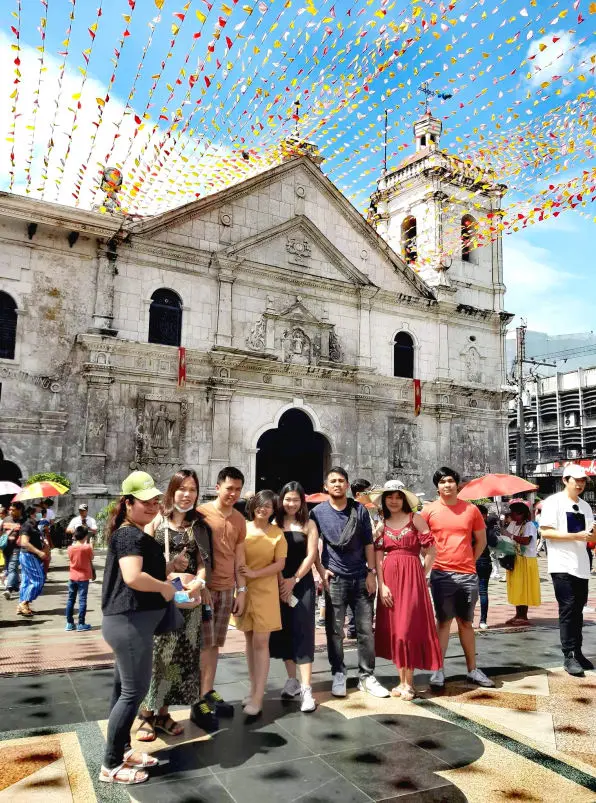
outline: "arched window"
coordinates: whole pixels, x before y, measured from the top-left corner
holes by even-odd
[[[17,306],[13,298],[5,292],[0,291],[0,358],[7,359],[15,359],[16,336],[17,320]]]
[[[393,348],[394,353],[393,360],[393,374],[395,377],[414,378],[414,343],[412,337],[406,332],[397,332],[394,339]]]
[[[417,227],[416,218],[412,216],[407,216],[401,224],[402,251],[405,261],[409,264],[416,262],[417,258]]]
[[[477,247],[478,229],[477,220],[472,216],[467,214],[462,217],[461,224],[461,255],[462,261],[475,263],[475,254]]]
[[[173,346],[180,346],[181,340],[182,312],[182,303],[180,298],[174,291],[163,288],[153,292],[149,314],[149,342]]]

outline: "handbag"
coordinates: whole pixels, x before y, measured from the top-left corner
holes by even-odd
[[[161,635],[176,631],[180,629],[184,626],[184,619],[181,612],[173,601],[169,601],[167,605],[162,618],[154,631],[154,635]]]

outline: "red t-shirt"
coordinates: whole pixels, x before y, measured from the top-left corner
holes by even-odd
[[[439,499],[423,508],[421,515],[427,522],[436,542],[437,556],[432,568],[444,571],[448,571],[466,574],[476,574],[476,569],[473,547],[473,531],[485,530],[485,524],[481,514],[477,507],[463,500],[458,500],[455,505],[449,506]]]
[[[89,544],[81,544],[79,545],[70,545],[67,550],[70,564],[69,578],[74,581],[87,581],[92,579],[92,570],[91,565],[93,557],[93,547]]]

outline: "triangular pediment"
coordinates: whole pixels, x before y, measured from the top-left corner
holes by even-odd
[[[323,323],[304,306],[299,297],[296,300],[291,306],[276,314],[278,318],[294,322],[301,322],[306,324],[323,325]]]
[[[350,262],[307,217],[300,215],[225,249],[225,257],[246,260],[254,263],[282,268],[305,275],[310,275],[335,281],[348,282],[357,286],[372,285],[370,279]]]

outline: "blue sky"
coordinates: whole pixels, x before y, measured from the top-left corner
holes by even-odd
[[[7,134],[0,139],[0,188],[89,207],[103,165],[124,162],[126,206],[133,211],[154,212],[184,203],[272,162],[275,144],[293,131],[292,104],[300,100],[300,131],[317,143],[325,157],[324,171],[362,212],[382,170],[384,109],[389,109],[389,167],[412,152],[412,123],[423,110],[420,82],[454,97],[431,104],[444,123],[442,146],[495,171],[511,188],[507,197],[523,215],[560,193],[559,184],[596,167],[590,134],[593,100],[596,17],[585,0],[452,0],[451,6],[430,0],[404,3],[381,0],[280,0],[249,2],[183,0],[102,0],[94,0],[47,0],[47,5],[36,0],[8,0],[0,7],[0,54],[4,62],[19,57],[20,84],[7,80],[0,91],[0,118]],[[585,193],[577,207],[504,237],[507,308],[526,317],[529,327],[556,333],[594,329],[594,276],[590,259],[595,211],[590,206],[592,193]],[[230,159],[242,149],[250,151],[250,162]],[[20,30],[19,51],[15,51],[13,25]],[[68,44],[64,44],[71,11],[74,16]]]

